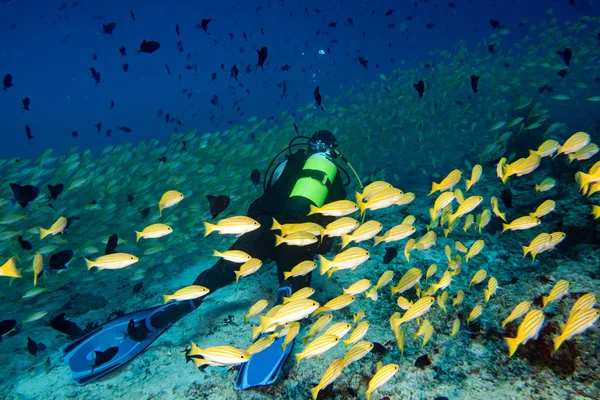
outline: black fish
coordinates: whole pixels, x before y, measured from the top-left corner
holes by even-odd
[[[364,59],[364,58],[360,56],[359,55],[358,60],[362,67],[363,66],[366,70],[367,68],[368,60]]]
[[[172,75],[171,71],[168,65],[166,64],[165,63],[165,68],[169,76],[173,76]]]
[[[113,359],[118,352],[119,348],[116,346],[107,349],[103,351],[97,351],[99,350],[94,351],[94,363],[91,367],[93,373],[95,367],[98,367],[108,362]]]
[[[134,21],[136,20],[135,15],[133,11],[130,11],[130,16],[133,21]]]
[[[9,73],[5,75],[3,79],[3,90],[5,90],[5,91],[9,88],[14,86],[14,84],[12,82],[13,79],[11,74]]]
[[[116,249],[118,242],[118,235],[115,233],[109,237],[105,250],[105,255],[113,254],[116,253]]]
[[[236,65],[235,64],[231,67],[230,72],[230,77],[232,77],[237,81],[238,79],[239,71]]]
[[[178,37],[180,36],[180,29],[178,24],[175,25],[175,30]]]
[[[126,49],[126,48],[123,44],[119,49],[120,55],[123,56],[127,56]]]
[[[114,108],[115,103],[114,100],[111,100],[109,107],[109,110]]]
[[[287,93],[287,84],[286,80],[283,80],[282,85],[281,83],[282,93],[280,96],[281,100],[282,98],[283,100]]]
[[[143,281],[139,281],[133,288],[133,293],[137,293],[140,292],[143,287]]]
[[[477,87],[480,76],[472,75],[471,75],[470,79],[471,83],[471,87],[474,93],[477,93],[478,91]]]
[[[286,64],[280,68],[280,70],[285,71],[289,71],[291,67],[290,65]]]
[[[493,29],[497,29],[500,28],[500,22],[498,20],[490,19],[489,22]]]
[[[293,126],[297,135],[300,136],[298,127],[297,127],[296,123],[293,123]]]
[[[449,5],[448,6],[451,8],[455,8],[455,3],[451,2],[447,4]]]
[[[228,196],[224,195],[215,196],[211,195],[207,195],[206,198],[209,202],[210,206],[210,211],[212,218],[215,218],[222,212],[227,208],[230,203],[230,199]]]
[[[208,31],[208,26],[211,21],[211,19],[202,19],[200,26],[203,31],[210,35],[210,34]]]
[[[131,133],[133,132],[132,129],[126,126],[118,126],[117,128],[122,131],[126,133]]]
[[[384,256],[383,261],[384,264],[388,264],[392,262],[391,261],[397,257],[398,253],[398,252],[397,248],[393,247],[386,247],[386,252]]]
[[[26,136],[28,140],[29,141],[34,138],[36,137],[32,136],[32,132],[30,127],[31,126],[27,125],[25,126]]]
[[[347,19],[348,24],[352,26],[354,22],[354,19],[349,17]]]
[[[141,213],[143,219],[146,219],[150,211],[150,209],[151,208],[147,207],[139,212]]]
[[[490,53],[494,53],[494,47],[497,45],[495,44],[492,44],[488,45],[488,50]]]
[[[2,336],[7,334],[13,330],[16,326],[18,321],[14,320],[2,320],[4,321],[0,321],[0,343],[2,339]]]
[[[58,197],[62,192],[64,188],[64,185],[60,183],[56,185],[52,185],[48,184],[47,186],[50,193],[50,199],[53,200],[57,200]]]
[[[127,195],[127,200],[129,204],[132,204],[134,200],[134,196],[130,194]]]
[[[93,55],[93,59],[94,61],[98,61],[98,57],[97,54],[94,53]]]
[[[428,23],[425,27],[428,29],[434,29],[432,28],[436,27],[436,25],[432,23]]]
[[[250,178],[253,185],[257,186],[260,182],[260,177],[261,179],[260,172],[256,167],[251,173]]]
[[[211,75],[212,80],[216,80],[217,76],[217,73],[215,72],[214,71]]]
[[[560,56],[563,60],[566,66],[569,67],[572,56],[572,50],[569,48],[567,48],[563,51],[559,51],[555,53]]]
[[[426,367],[427,366],[431,365],[432,360],[433,362],[433,357],[429,355],[422,355],[415,360],[414,366],[421,369]]]
[[[102,32],[105,34],[112,34],[114,30],[116,27],[116,23],[112,22],[111,23],[105,24],[102,25]]]
[[[75,131],[75,130],[71,132],[71,136],[73,137],[77,137],[78,135],[78,131]]]
[[[149,333],[149,332],[143,319],[137,326],[132,318],[129,322],[127,330],[127,336],[131,339],[137,342],[145,341]]]
[[[513,197],[512,192],[510,188],[505,188],[507,189],[504,189],[500,197],[503,202],[505,207],[508,208],[513,208],[512,205],[512,199]]]
[[[321,103],[322,103],[322,98],[319,89],[318,85],[314,91],[314,100],[317,106],[319,106],[324,112],[324,109]]]
[[[94,125],[97,129],[97,133],[100,133],[102,128],[102,126],[101,122],[98,122],[98,123]]]
[[[419,94],[419,99],[421,99],[424,93],[425,87],[423,80],[420,80],[418,83],[414,84],[413,85],[413,86],[417,91]]]
[[[163,156],[157,159],[159,160],[157,161],[165,163],[167,162],[167,157],[165,156]]]
[[[258,58],[257,69],[260,65],[261,69],[265,70],[264,69],[264,67],[263,67],[268,55],[268,51],[267,47],[263,47],[259,50],[256,50],[256,51],[258,55]]]
[[[30,354],[35,356],[36,355],[38,351],[42,351],[46,349],[46,346],[41,342],[37,342],[37,343],[29,337],[27,337],[27,349]]]
[[[93,67],[91,67],[90,70],[92,77],[92,78],[96,83],[97,86],[101,81],[101,74]]]
[[[61,270],[67,268],[66,264],[72,260],[73,256],[73,250],[63,250],[54,254],[50,257],[49,264],[52,269],[57,270]]]
[[[61,313],[61,314],[57,316],[51,320],[49,325],[54,329],[71,337],[76,338],[83,336],[84,332],[77,324],[71,321],[65,319],[65,313]]]
[[[565,78],[565,76],[566,76],[568,72],[567,69],[563,69],[559,71],[558,70],[557,75],[560,76],[561,78]]]
[[[129,66],[129,64],[125,63],[126,64],[122,64],[122,68],[123,72],[128,72]]]
[[[156,52],[160,47],[160,43],[156,41],[147,41],[144,39],[140,45],[138,52],[138,54],[141,53],[146,53],[150,54]]]
[[[26,97],[22,99],[23,110],[30,111],[30,107],[29,109],[30,103],[30,98],[28,97]]]
[[[14,198],[21,207],[24,208],[31,202],[37,198],[39,194],[39,190],[36,186],[30,185],[21,186],[21,185],[15,183],[11,183],[10,186],[13,192]]]
[[[22,238],[24,237],[20,236],[18,237],[18,241],[20,245],[24,250],[28,250],[28,251],[32,249],[32,244],[28,241]]]
[[[330,27],[332,27],[332,28],[337,26],[337,22],[331,22],[327,25]]]
[[[389,9],[385,12],[385,16],[390,16],[394,13],[395,9]]]

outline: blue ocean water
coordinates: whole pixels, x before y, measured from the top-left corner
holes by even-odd
[[[355,270],[312,275],[313,299],[324,305],[362,277],[380,285],[378,298],[366,298],[361,292],[351,305],[332,311],[335,322],[350,321],[362,308],[371,324],[364,338],[376,344],[370,354],[348,366],[318,398],[364,398],[379,363],[400,366],[395,376],[373,392],[372,398],[458,399],[509,398],[599,398],[598,328],[590,318],[588,329],[554,350],[552,339],[560,335],[576,300],[600,294],[599,249],[597,174],[600,90],[600,5],[592,0],[521,1],[301,2],[286,1],[198,3],[0,0],[0,110],[2,117],[0,159],[0,266],[13,260],[23,279],[0,275],[0,317],[2,331],[0,389],[3,398],[27,399],[100,398],[308,398],[330,364],[348,350],[339,345],[321,357],[287,363],[278,382],[267,388],[236,392],[233,387],[238,367],[193,368],[181,353],[193,340],[201,348],[226,344],[243,350],[251,344],[250,327],[259,325],[255,316],[247,324],[243,317],[258,299],[274,300],[278,276],[272,262],[207,298],[199,309],[176,324],[133,362],[97,382],[77,387],[61,352],[71,339],[47,325],[63,314],[85,331],[121,314],[161,304],[162,297],[190,284],[214,263],[213,250],[225,251],[237,238],[225,235],[204,237],[203,222],[244,213],[263,190],[250,176],[255,167],[263,178],[270,160],[298,134],[309,136],[320,128],[334,131],[343,153],[364,184],[383,180],[403,191],[404,203],[366,211],[366,219],[382,222],[381,234],[413,217],[416,234],[376,246],[372,240],[354,243],[370,251],[370,258]],[[390,326],[390,316],[407,311],[386,291],[414,267],[423,273],[420,284],[402,294],[408,304],[431,295],[436,304],[415,323],[404,324],[404,343]],[[510,358],[505,338],[520,337],[520,319],[502,327],[501,323],[521,301],[531,301],[531,309],[542,310],[545,319]],[[99,259],[117,232],[119,251],[139,258],[137,265],[115,270],[87,271],[85,259]],[[569,156],[526,158],[548,139],[562,145],[577,132],[586,132],[585,142]],[[463,178],[443,190],[461,189],[433,222],[430,210],[440,193],[427,194],[453,170],[460,169]],[[484,200],[451,227],[446,216],[475,194]],[[153,223],[167,224],[174,233],[137,242],[135,233]],[[553,243],[548,235],[535,261],[522,251],[543,233],[567,235]],[[12,183],[40,188],[37,198],[20,207]],[[531,214],[539,215],[540,225],[504,231],[502,225]],[[168,190],[179,190],[185,199],[159,212],[157,205]],[[64,234],[40,238],[39,231],[55,225],[61,216],[69,221]],[[348,200],[364,189],[347,163],[338,162],[349,173]],[[486,242],[481,252],[455,264],[462,245],[469,249],[479,240]],[[227,196],[222,215],[213,218],[209,196]],[[434,327],[426,344],[417,333],[424,319]],[[137,54],[143,40],[161,43],[156,52]],[[43,255],[43,272],[33,284],[35,254]],[[545,308],[543,297],[558,293],[564,279],[569,287]],[[325,256],[329,261],[343,251],[337,238]],[[492,276],[499,284],[487,301],[483,296]],[[438,236],[433,246],[418,241],[429,231]],[[48,185],[64,184],[64,190],[52,200]],[[515,173],[509,177],[498,164],[503,157]],[[258,66],[259,49],[269,49],[264,66]],[[485,281],[472,283],[472,276],[485,269]],[[553,212],[535,210],[550,199]],[[471,177],[476,165],[482,165],[482,178]],[[544,190],[537,188],[547,177],[555,181]],[[494,197],[505,220],[492,211]],[[591,186],[580,184],[584,173],[592,178]],[[447,273],[453,277],[449,286],[442,285]],[[305,336],[311,324],[305,322],[300,335]],[[440,292],[430,292],[431,284],[441,285]],[[469,191],[464,180],[477,181]],[[414,88],[423,79],[423,94]],[[457,319],[461,330],[451,334]],[[454,302],[461,290],[465,300]],[[314,94],[319,87],[321,105]]]

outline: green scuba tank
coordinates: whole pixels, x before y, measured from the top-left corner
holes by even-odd
[[[337,167],[328,154],[322,152],[311,155],[306,161],[303,167],[300,177],[296,182],[290,195],[287,203],[286,208],[292,207],[298,211],[299,206],[308,213],[311,204],[322,207],[327,197],[329,188],[333,182],[337,174]]]

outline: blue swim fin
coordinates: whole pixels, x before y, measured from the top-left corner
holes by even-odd
[[[262,351],[253,355],[248,362],[241,364],[234,387],[237,390],[244,390],[259,386],[267,386],[273,384],[277,379],[285,362],[290,356],[294,346],[293,339],[283,350],[282,345],[285,341],[285,337],[280,337],[273,342],[269,347]],[[292,295],[292,291],[289,286],[279,287],[275,304],[279,303],[283,297],[288,297]],[[267,334],[261,334],[260,338]]]
[[[73,378],[77,385],[84,385],[102,377],[130,361],[144,350],[164,332],[182,317],[197,308],[191,300],[183,302],[172,302],[159,306],[134,312],[112,320],[108,322],[69,344],[63,350],[63,359],[68,362],[71,368]],[[150,318],[160,313],[171,312],[172,316],[164,325],[159,328],[153,327]],[[96,358],[97,352],[104,352],[108,349],[117,347],[118,351],[108,360],[103,360],[99,366]]]

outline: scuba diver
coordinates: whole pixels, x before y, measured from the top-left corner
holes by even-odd
[[[311,204],[320,207],[328,203],[346,198],[345,186],[350,182],[349,174],[335,162],[339,157],[356,173],[344,156],[335,150],[339,146],[333,133],[326,130],[319,130],[310,137],[297,135],[271,162],[265,174],[263,183],[264,193],[250,205],[247,215],[260,223],[260,228],[240,236],[230,249],[243,251],[263,261],[272,260],[276,262],[279,282],[275,305],[299,289],[310,286],[311,273],[303,276],[284,279],[284,272],[288,272],[300,262],[314,259],[315,253],[324,254],[330,250],[334,238],[324,236],[322,241],[306,246],[275,245],[275,235],[271,229],[274,219],[281,223],[314,222],[324,226],[336,219],[318,214],[308,216]],[[68,345],[63,351],[64,359],[69,362],[75,382],[80,386],[98,379],[128,362],[140,353],[178,320],[200,306],[204,297],[192,300],[177,301],[128,314],[110,321]],[[235,384],[235,389],[240,390],[272,384],[277,378],[285,362],[293,350],[293,342],[283,348],[284,336],[275,340],[267,349],[252,356],[249,361],[241,365]],[[234,273],[240,265],[221,258],[210,268],[202,272],[193,283],[210,289],[209,295],[237,280]],[[288,153],[283,161],[268,175],[274,163],[284,152]],[[293,153],[292,148],[307,146]],[[100,364],[95,360],[99,354],[102,360]],[[345,173],[346,183],[338,171]],[[306,140],[301,143],[293,143],[300,139]]]

